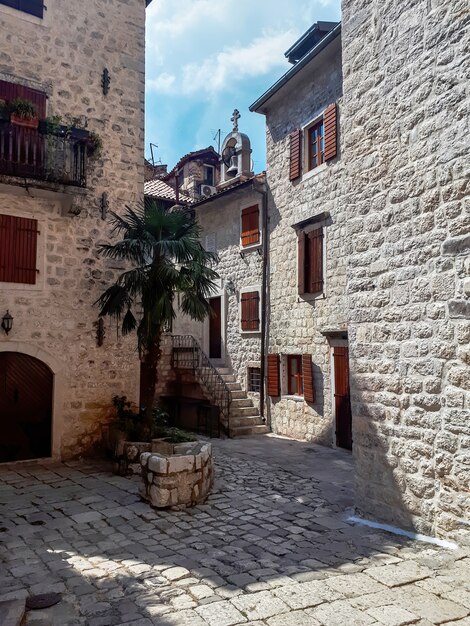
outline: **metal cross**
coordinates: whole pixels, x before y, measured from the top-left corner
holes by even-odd
[[[236,109],[235,109],[232,116],[231,120],[233,123],[233,130],[234,132],[238,131],[238,120],[239,120],[241,116],[238,110]]]

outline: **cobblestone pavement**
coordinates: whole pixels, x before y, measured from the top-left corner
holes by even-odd
[[[181,511],[155,512],[137,498],[137,482],[111,475],[108,466],[83,462],[65,464],[37,463],[0,466],[0,600],[51,591],[63,592],[62,602],[52,609],[28,613],[27,626],[121,626],[234,626],[316,626],[434,624],[470,626],[470,554],[462,550],[453,551],[344,523],[344,510],[351,505],[351,459],[347,453],[270,437],[216,443],[217,486],[206,505]]]

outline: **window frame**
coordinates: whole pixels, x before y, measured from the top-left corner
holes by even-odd
[[[301,228],[297,232],[297,250],[299,250],[299,238],[302,234],[307,235],[307,241],[309,241],[308,237],[309,233],[321,229],[322,233],[322,253],[321,257],[322,261],[322,289],[315,291],[309,291],[310,287],[305,286],[312,281],[310,281],[311,276],[306,271],[306,262],[308,258],[306,250],[304,246],[304,257],[302,267],[300,265],[300,259],[297,257],[297,285],[299,285],[300,271],[303,271],[303,276],[304,292],[297,294],[303,298],[307,298],[317,299],[326,297],[326,264],[327,230],[325,222],[323,221],[318,223]],[[311,272],[311,267],[308,271]],[[299,257],[299,251],[297,256]]]
[[[239,328],[240,332],[244,335],[248,335],[259,334],[261,331],[261,290],[259,285],[256,286],[246,287],[240,290],[239,311]],[[255,329],[243,329],[243,295],[244,295],[250,293],[258,293],[258,327]]]
[[[203,180],[201,184],[204,185],[215,186],[215,169],[214,165],[203,163]],[[211,170],[212,174],[212,182],[208,182],[206,178],[206,170]]]
[[[261,377],[261,369],[260,365],[247,365],[247,392],[252,393],[260,393],[261,389],[262,382]],[[253,388],[251,375],[254,371],[258,371],[258,388],[256,389]]]
[[[308,125],[305,130],[306,154],[306,173],[315,170],[326,162],[324,158],[325,131],[324,128],[324,119],[323,114],[317,120]],[[319,129],[322,129],[315,141],[317,150],[316,153],[317,162],[314,166],[312,162],[313,158],[312,149],[314,143],[312,140],[312,134]]]
[[[298,354],[285,354],[286,364],[286,388],[287,394],[285,395],[302,398],[303,396],[303,376],[302,359],[302,355]],[[297,362],[297,374],[292,374],[292,366],[293,362]],[[297,378],[295,389],[291,386],[291,380],[293,377]]]

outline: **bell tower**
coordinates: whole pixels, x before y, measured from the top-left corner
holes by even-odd
[[[242,181],[252,175],[251,166],[251,144],[247,135],[238,131],[238,121],[241,117],[239,112],[236,108],[231,119],[233,123],[233,130],[226,136],[222,145],[221,156],[221,181],[218,187],[221,188],[237,181]]]

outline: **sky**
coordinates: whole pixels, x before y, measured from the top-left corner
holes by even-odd
[[[249,106],[291,67],[283,53],[316,21],[340,21],[340,0],[205,0],[154,0],[147,9],[146,92],[146,157],[150,157],[150,141],[158,146],[154,151],[155,161],[168,164],[170,170],[185,153],[212,145],[217,149],[216,133],[221,130],[222,138],[232,130],[231,116],[236,107],[240,112],[239,130],[250,136],[255,173],[265,169],[265,117],[249,111]]]

